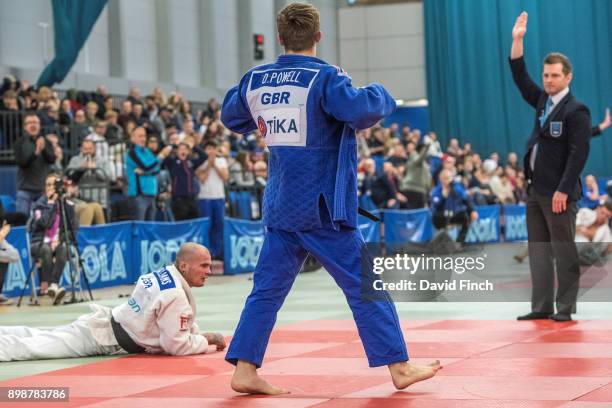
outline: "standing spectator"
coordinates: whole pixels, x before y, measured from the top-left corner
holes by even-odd
[[[8,269],[8,264],[19,262],[20,258],[19,253],[6,239],[10,232],[11,226],[5,222],[4,220],[0,229],[0,306],[8,306],[13,304],[12,300],[7,298],[1,293],[3,288],[4,278]]]
[[[140,127],[136,127],[132,132],[131,137],[131,145],[125,155],[125,173],[127,177],[128,189],[128,196],[131,202],[133,219],[151,221],[155,219],[156,204],[155,200],[158,192],[157,175],[160,171],[160,160],[145,146],[146,140],[146,132],[144,128]]]
[[[195,177],[195,169],[199,168],[206,160],[207,156],[200,148],[196,147],[192,148],[187,142],[180,142],[176,148],[176,155],[165,158],[163,164],[170,174],[172,191],[172,209],[174,216],[177,221],[196,218],[199,216],[198,204],[196,199],[199,188],[198,180]]]
[[[221,157],[217,157],[217,150],[218,144],[213,140],[209,140],[204,145],[204,151],[207,156],[207,160],[195,171],[200,183],[200,192],[198,196],[201,216],[210,218],[210,250],[214,259],[221,259],[223,252],[223,224],[225,204],[225,184],[229,178],[229,174],[227,161]]]
[[[24,133],[17,141],[14,148],[15,160],[18,167],[17,178],[16,211],[29,216],[31,208],[31,204],[39,198],[43,191],[45,178],[56,158],[52,144],[45,137],[40,134],[40,121],[37,115],[33,113],[27,113],[24,118]]]
[[[400,186],[400,190],[407,200],[406,208],[411,209],[422,208],[426,207],[427,201],[427,196],[432,183],[430,170],[426,158],[428,151],[428,145],[422,145],[418,153],[415,145],[412,141],[407,144],[408,160],[405,167],[405,174]]]

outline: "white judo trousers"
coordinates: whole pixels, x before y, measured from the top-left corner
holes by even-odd
[[[77,320],[67,325],[47,330],[22,326],[0,326],[0,361],[10,361],[81,357],[100,355],[109,355],[123,351],[118,345],[102,345],[95,339],[90,326],[97,321],[104,320],[110,321],[111,308],[91,304],[93,312],[79,317]]]

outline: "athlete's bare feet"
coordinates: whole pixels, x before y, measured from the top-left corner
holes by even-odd
[[[256,367],[255,365],[241,360],[239,360],[231,381],[231,388],[235,391],[240,393],[274,395],[285,394],[291,393],[287,390],[272,386],[257,374]]]
[[[399,390],[401,390],[417,382],[432,378],[442,367],[439,361],[435,360],[434,362],[424,366],[413,365],[406,362],[395,363],[388,366],[391,374],[394,386]]]

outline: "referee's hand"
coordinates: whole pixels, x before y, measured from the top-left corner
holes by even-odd
[[[567,207],[567,194],[557,191],[556,191],[553,196],[552,201],[552,209],[553,213],[561,213],[565,211]]]

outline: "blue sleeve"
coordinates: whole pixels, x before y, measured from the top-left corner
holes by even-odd
[[[338,120],[346,123],[354,129],[364,129],[375,125],[378,121],[394,112],[396,108],[395,100],[385,89],[381,84],[373,84],[360,88],[352,87],[351,78],[341,70],[341,72],[329,73],[330,77],[325,85],[323,90],[322,107],[325,112]]]
[[[258,128],[253,119],[249,108],[243,95],[243,91],[247,85],[247,79],[251,76],[245,75],[238,86],[234,87],[228,91],[224,99],[221,112],[221,120],[225,127],[237,133],[245,134]]]

